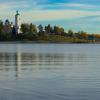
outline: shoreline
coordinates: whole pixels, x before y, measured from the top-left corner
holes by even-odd
[[[24,44],[100,44],[100,42],[93,42],[87,43],[83,43],[69,42],[53,42],[43,41],[45,42],[41,41],[43,42],[37,41],[0,41],[0,44],[11,44],[11,43],[15,44],[19,43]]]

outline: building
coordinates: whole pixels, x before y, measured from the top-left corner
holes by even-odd
[[[16,11],[15,20],[15,26],[16,34],[18,34],[22,33],[21,28],[21,17],[18,11]]]

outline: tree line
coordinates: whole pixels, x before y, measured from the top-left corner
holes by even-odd
[[[57,26],[52,26],[49,24],[46,26],[44,26],[41,24],[37,26],[31,23],[30,24],[26,23],[24,23],[21,25],[21,29],[22,33],[20,34],[16,34],[15,26],[14,28],[12,21],[11,23],[8,19],[3,22],[4,21],[0,20],[0,41],[18,41],[16,40],[21,41],[46,41],[50,42],[48,41],[53,42],[86,42],[95,40],[98,41],[100,40],[100,35],[98,34],[89,34],[86,32],[82,31],[76,32],[71,31],[73,30],[68,30],[68,32],[65,31],[63,27]]]

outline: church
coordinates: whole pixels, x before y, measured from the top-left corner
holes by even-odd
[[[21,17],[18,11],[16,11],[15,18],[15,28],[16,34],[18,34],[22,33],[21,28]]]

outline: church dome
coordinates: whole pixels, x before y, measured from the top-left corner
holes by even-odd
[[[17,9],[16,14],[16,15],[20,15]]]

